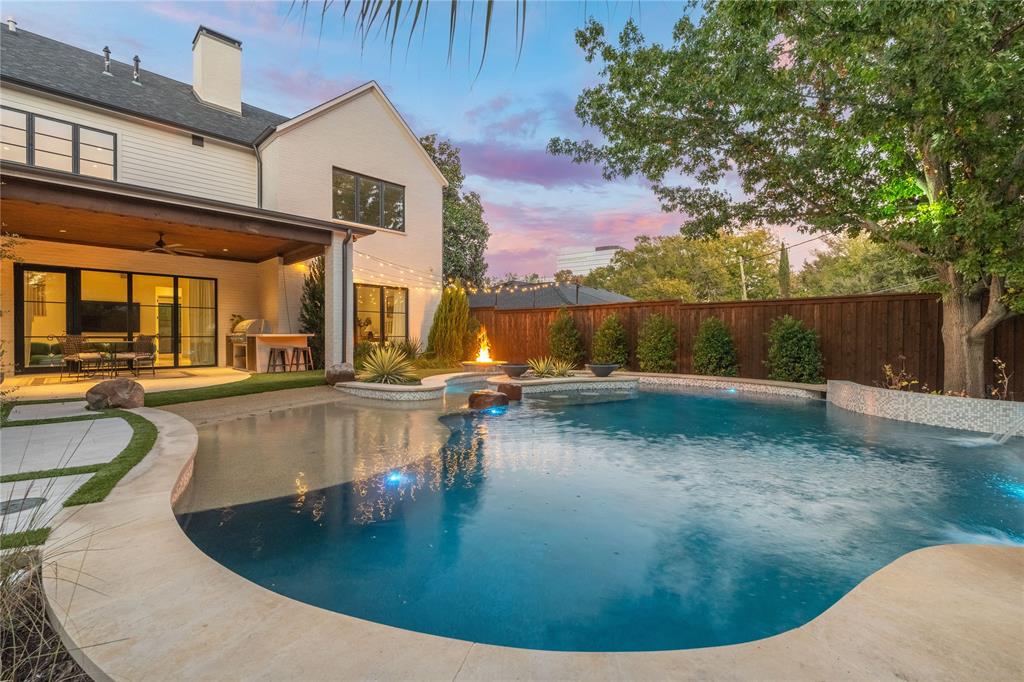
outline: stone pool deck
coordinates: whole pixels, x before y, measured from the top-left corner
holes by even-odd
[[[96,680],[409,679],[423,680],[564,679],[611,680],[716,679],[820,680],[825,679],[1024,679],[1024,548],[948,544],[907,554],[871,576],[822,615],[801,627],[764,640],[717,648],[641,653],[562,653],[505,648],[411,632],[334,613],[272,593],[236,575],[199,551],[178,527],[171,505],[186,489],[199,437],[193,424],[166,411],[141,408],[138,412],[157,425],[160,434],[152,453],[120,482],[104,502],[79,508],[61,518],[45,548],[61,552],[46,569],[45,587],[52,618],[80,663]],[[232,399],[237,417],[253,409],[252,396]],[[214,406],[197,404],[197,419],[210,414]],[[230,402],[216,408],[232,419]],[[339,402],[355,399],[327,390]],[[318,402],[317,389],[302,389]]]

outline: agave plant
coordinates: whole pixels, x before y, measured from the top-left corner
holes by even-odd
[[[527,363],[534,376],[539,378],[553,376],[554,366],[554,362],[550,356],[543,356],[541,357],[528,359]]]
[[[558,377],[565,377],[569,376],[572,370],[576,369],[576,364],[571,361],[555,359],[551,363],[551,376]]]
[[[360,380],[369,383],[392,384],[408,384],[415,381],[412,364],[401,348],[391,345],[381,345],[371,350],[363,362]]]

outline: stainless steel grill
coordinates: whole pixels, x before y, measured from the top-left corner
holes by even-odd
[[[234,343],[241,344],[246,344],[246,336],[253,335],[270,333],[270,323],[265,319],[245,319],[236,324],[229,336],[229,340]]]

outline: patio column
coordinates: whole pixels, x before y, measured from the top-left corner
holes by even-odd
[[[351,362],[353,349],[352,318],[352,301],[353,291],[352,276],[353,240],[345,234],[335,232],[332,236],[332,243],[325,248],[325,330],[324,359],[326,368],[344,361]]]

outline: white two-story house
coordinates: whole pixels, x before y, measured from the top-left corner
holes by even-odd
[[[0,300],[5,371],[20,373],[54,371],[55,338],[67,334],[122,341],[144,334],[157,338],[159,368],[231,365],[228,340],[233,316],[267,319],[274,333],[298,333],[302,282],[312,257],[325,256],[325,360],[328,365],[352,359],[353,342],[426,337],[441,287],[443,177],[377,83],[370,82],[290,119],[242,102],[242,43],[202,26],[192,43],[192,84],[161,77],[133,60],[116,61],[105,48],[88,51],[22,29],[10,22],[0,28],[0,106],[2,110],[0,213],[5,234],[16,234],[15,261],[3,261]]]

